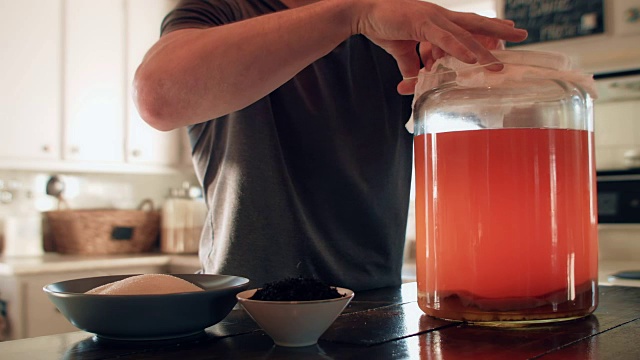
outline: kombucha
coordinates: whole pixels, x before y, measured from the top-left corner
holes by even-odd
[[[593,132],[582,130],[535,128],[509,128],[448,132],[415,136],[417,272],[419,306],[426,314],[446,319],[483,323],[502,322],[531,322],[564,320],[585,316],[594,311],[597,304],[597,232],[596,185],[593,152]]]

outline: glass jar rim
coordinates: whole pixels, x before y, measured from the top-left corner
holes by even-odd
[[[431,76],[445,74],[484,68],[497,63],[519,66],[529,66],[543,68],[555,71],[570,71],[574,69],[572,61],[570,57],[562,53],[530,50],[492,50],[491,52],[499,61],[482,65],[477,63],[473,64],[465,63],[452,57],[440,66],[433,69],[424,75]]]
[[[492,53],[500,62],[508,64],[521,65],[525,65],[542,67],[560,71],[569,70],[573,70],[573,64],[571,58],[563,53],[555,52],[538,51],[528,50],[493,50]]]

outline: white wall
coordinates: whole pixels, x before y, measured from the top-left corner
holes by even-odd
[[[471,12],[490,17],[496,17],[496,0],[434,0],[432,1],[427,1],[455,11]]]
[[[186,174],[166,174],[162,175],[154,174],[145,175],[131,174],[77,174],[58,174],[65,183],[65,190],[63,195],[72,209],[106,208],[129,209],[135,209],[143,199],[151,199],[157,209],[162,205],[170,187],[180,187],[184,181],[189,181],[192,185],[197,185],[197,181],[192,173]],[[13,200],[7,203],[0,202],[0,217],[4,214],[14,214],[26,210],[47,211],[57,208],[57,200],[53,197],[46,194],[46,184],[52,173],[0,170],[0,191],[10,191],[13,195]]]
[[[631,101],[625,101],[601,103],[596,102],[594,106],[595,135],[596,149],[596,166],[598,170],[619,169],[623,169],[629,167],[632,161],[629,157],[636,156],[640,156],[640,100],[633,100]]]

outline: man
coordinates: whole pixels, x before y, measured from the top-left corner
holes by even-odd
[[[152,47],[135,74],[136,102],[143,118],[153,127],[165,131],[188,125],[197,176],[203,186],[209,211],[199,250],[204,272],[246,276],[257,286],[287,277],[316,277],[329,284],[360,290],[399,284],[410,190],[412,137],[403,127],[411,112],[411,95],[421,63],[427,66],[446,52],[468,63],[490,64],[497,61],[480,40],[522,41],[527,32],[514,28],[511,22],[450,11],[430,3],[413,0],[212,0],[206,1],[184,0],[164,19],[161,39]],[[491,69],[500,70],[501,64],[494,64]]]

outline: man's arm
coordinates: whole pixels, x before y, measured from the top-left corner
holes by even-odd
[[[407,77],[418,75],[419,59],[414,47],[419,42],[428,42],[465,62],[487,64],[497,60],[472,35],[485,35],[512,41],[520,41],[526,37],[526,32],[512,28],[512,24],[501,20],[485,18],[477,15],[452,12],[432,4],[415,0],[323,0],[313,4],[212,28],[176,30],[163,36],[149,51],[137,71],[134,82],[134,100],[143,119],[158,130],[167,130],[212,119],[246,107],[279,87],[308,65],[328,53],[353,34],[363,34],[394,56],[403,75]]]

